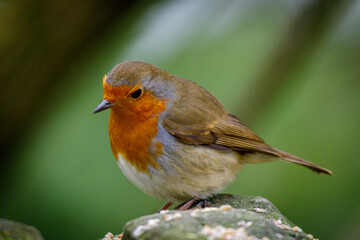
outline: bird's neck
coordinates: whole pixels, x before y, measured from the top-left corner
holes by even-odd
[[[136,110],[122,107],[116,108],[117,107],[111,109],[109,124],[109,131],[110,141],[113,153],[118,162],[119,160],[119,154],[134,167],[139,171],[147,173],[148,171],[148,165],[150,164],[154,167],[158,166],[157,164],[151,156],[150,147],[155,143],[154,139],[158,132],[158,122],[160,115],[165,109],[166,102],[158,101],[157,111],[151,113],[147,112],[145,114],[141,112],[136,112]]]

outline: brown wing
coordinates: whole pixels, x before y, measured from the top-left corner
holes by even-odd
[[[208,147],[217,146],[228,148],[240,152],[259,152],[283,159],[284,160],[305,166],[319,173],[326,173],[332,175],[331,171],[328,170],[317,165],[295,156],[274,148],[268,145],[258,136],[248,128],[248,127],[241,123],[239,119],[229,113],[227,118],[221,119],[214,121],[207,126],[187,125],[179,125],[164,118],[163,126],[167,131],[181,141],[188,144],[210,146]]]
[[[229,114],[227,119],[215,121],[208,126],[186,125],[178,125],[165,119],[163,123],[164,128],[171,134],[184,143],[196,145],[208,145],[215,144],[235,150],[247,152],[262,152],[280,157],[275,150],[269,146],[258,136],[242,123],[233,115]]]
[[[273,148],[268,145],[258,136],[253,132],[246,126],[239,121],[235,116],[229,114],[227,119],[221,120],[214,125],[210,130],[216,137],[215,145],[216,144],[228,147],[234,150],[249,152],[261,152],[269,154],[274,156],[281,157]]]

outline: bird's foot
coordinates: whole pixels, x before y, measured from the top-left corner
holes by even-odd
[[[194,209],[205,208],[213,206],[211,205],[213,204],[209,201],[202,199],[200,199],[195,207],[191,208]]]
[[[182,211],[189,210],[193,210],[201,208],[204,208],[212,206],[212,203],[208,201],[203,199],[198,199],[194,198],[190,200],[189,201],[184,203],[178,207],[178,210]],[[190,207],[195,203],[197,204],[193,207]]]

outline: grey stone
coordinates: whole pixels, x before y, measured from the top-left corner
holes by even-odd
[[[218,194],[207,200],[213,204],[212,207],[186,211],[173,210],[145,216],[135,219],[127,223],[124,228],[123,240],[140,239],[158,240],[177,239],[206,239],[210,240],[221,239],[225,239],[254,240],[261,239],[265,240],[270,239],[272,240],[313,239],[312,235],[308,235],[281,214],[279,210],[271,203],[266,199],[261,197],[241,196],[226,194]],[[120,239],[108,237],[103,239]]]
[[[40,233],[35,227],[16,222],[4,219],[0,219],[0,240],[43,240],[43,238]]]

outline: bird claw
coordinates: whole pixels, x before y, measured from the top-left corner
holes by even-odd
[[[211,207],[212,205],[212,203],[206,200],[201,199],[198,203],[194,208],[198,207],[199,208],[204,208]]]
[[[196,199],[194,198],[190,200],[189,201],[182,204],[178,207],[178,210],[182,211],[189,210],[193,210],[202,208],[211,207],[212,205],[212,203],[206,200],[202,199]],[[191,206],[196,203],[197,204],[193,207],[191,207]]]

